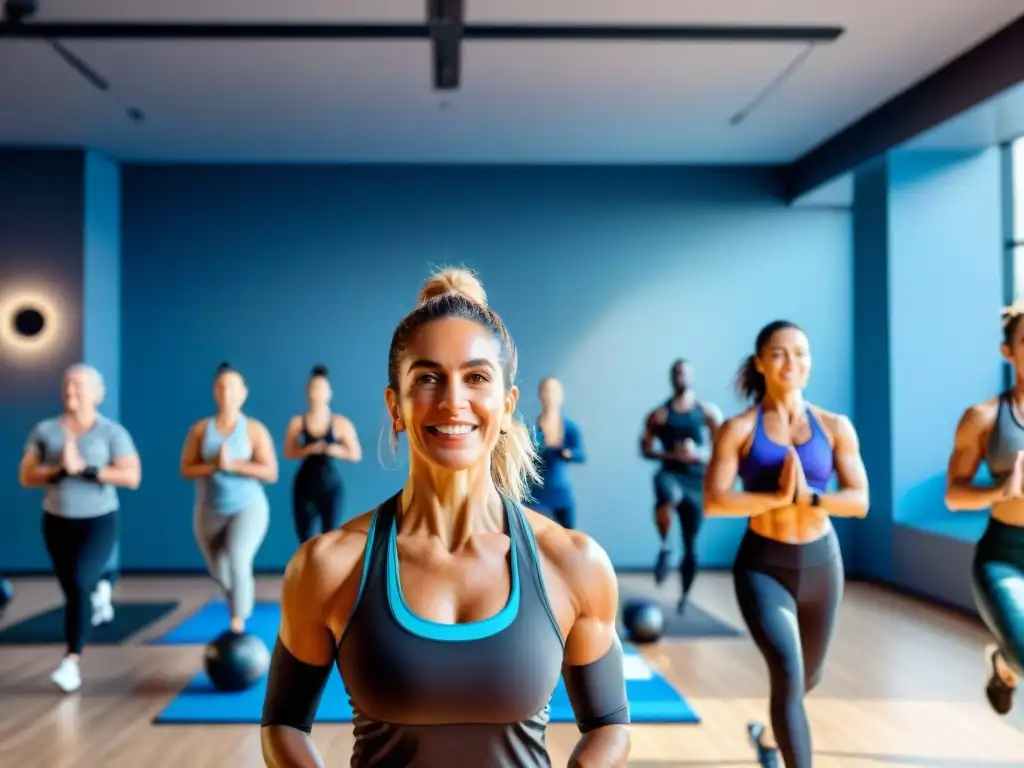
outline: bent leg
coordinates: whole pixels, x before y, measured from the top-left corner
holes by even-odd
[[[232,588],[231,573],[225,549],[227,527],[232,518],[228,515],[223,515],[197,505],[195,510],[193,524],[195,540],[206,563],[208,572],[220,587],[229,601]]]
[[[824,663],[832,640],[844,589],[844,573],[842,558],[837,556],[830,562],[807,569],[801,573],[798,594],[798,622],[803,652],[805,675],[805,693],[813,690],[821,680]]]
[[[795,597],[779,579],[762,572],[737,565],[735,572],[735,589],[742,615],[754,641],[763,655],[769,670],[771,695],[770,700],[771,721],[778,747],[787,768],[812,768],[812,758],[810,732],[803,701],[805,678],[802,647],[797,622],[797,605]]]
[[[654,475],[655,507],[655,522],[660,541],[660,546],[654,570],[654,579],[657,584],[661,584],[668,575],[669,561],[671,553],[668,537],[670,531],[672,514],[676,506],[682,501],[684,496],[682,487],[677,477],[663,468]]]
[[[321,494],[319,502],[319,515],[321,522],[321,532],[325,533],[338,528],[343,518],[343,485],[339,482],[334,486],[327,489]]]
[[[230,568],[232,589],[229,594],[229,603],[233,621],[243,622],[251,616],[254,603],[255,582],[253,570],[253,565],[256,554],[266,534],[269,523],[269,508],[266,502],[260,502],[233,515],[227,530],[225,542],[226,558]]]
[[[697,539],[703,520],[703,513],[700,496],[691,491],[684,498],[677,508],[682,532],[683,556],[680,567],[682,594],[679,608],[682,612],[698,571],[697,544]]]

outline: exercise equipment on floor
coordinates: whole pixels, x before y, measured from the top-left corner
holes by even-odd
[[[658,641],[662,636],[665,625],[665,618],[662,608],[656,603],[646,598],[637,598],[626,603],[623,609],[622,622],[629,640],[638,644],[644,644]]]
[[[204,669],[214,688],[220,691],[240,691],[251,687],[263,678],[269,668],[270,654],[264,642],[257,636],[245,633],[239,633],[229,630],[221,634],[206,646],[204,660]]]
[[[266,674],[247,689],[233,692],[217,689],[206,671],[199,671],[180,694],[173,699],[153,722],[161,725],[204,724],[259,724],[267,680]],[[698,724],[700,718],[683,695],[628,643],[624,647],[624,669],[631,716],[634,723],[651,723]],[[231,617],[226,605],[222,600],[213,600],[163,637],[152,642],[158,645],[204,645],[208,639],[222,630]],[[353,717],[348,694],[338,673],[331,672],[316,718],[317,723],[351,723]],[[274,603],[257,603],[253,614],[246,623],[246,630],[260,638],[266,647],[273,647],[281,621],[280,605]],[[575,716],[561,677],[551,701],[550,718],[552,723],[575,723]]]
[[[0,578],[0,613],[12,602],[15,595],[15,589],[12,582],[5,578]]]

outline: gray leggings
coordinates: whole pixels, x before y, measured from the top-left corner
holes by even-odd
[[[255,582],[253,572],[253,563],[257,552],[267,532],[269,523],[269,506],[265,500],[234,513],[223,514],[198,505],[195,509],[194,520],[194,535],[211,575],[224,590],[232,618],[247,620],[251,615],[254,603]]]

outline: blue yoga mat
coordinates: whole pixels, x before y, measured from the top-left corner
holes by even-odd
[[[217,692],[203,671],[199,672],[186,687],[155,719],[155,724],[259,724],[265,692],[265,678],[250,689],[240,692]],[[700,719],[683,697],[630,646],[626,646],[625,668],[632,721],[636,723],[699,723]],[[149,642],[155,645],[204,645],[228,627],[229,617],[225,603],[217,601],[208,604],[165,635]],[[317,723],[345,723],[353,721],[347,692],[338,674],[331,674],[316,719]],[[275,603],[258,603],[247,625],[247,631],[261,638],[271,648],[281,622],[279,605]],[[560,680],[551,700],[551,723],[574,723],[575,719],[563,684]],[[201,654],[197,648],[197,661],[201,660]]]

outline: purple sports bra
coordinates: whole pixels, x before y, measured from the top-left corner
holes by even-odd
[[[742,481],[744,490],[750,492],[771,492],[777,490],[781,466],[790,447],[771,441],[764,430],[763,419],[763,409],[759,407],[753,441],[749,451],[740,461],[738,473]],[[834,470],[834,460],[832,446],[814,415],[808,407],[807,414],[812,434],[808,441],[795,447],[803,467],[808,486],[818,492],[824,492]]]

